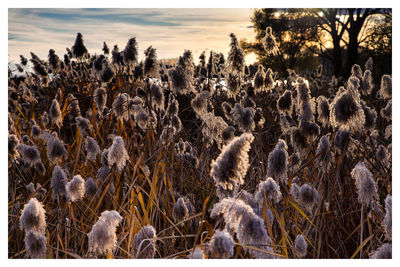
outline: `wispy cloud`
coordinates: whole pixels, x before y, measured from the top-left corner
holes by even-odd
[[[8,41],[10,60],[18,60],[19,53],[28,56],[31,51],[43,58],[47,57],[48,51],[52,47],[61,57],[65,52],[65,48],[73,45],[77,32],[81,32],[84,37],[84,41],[90,53],[101,53],[103,40],[111,47],[116,43],[121,50],[125,47],[127,40],[132,37],[136,37],[141,52],[150,45],[156,48],[160,58],[176,57],[183,53],[184,49],[191,49],[197,58],[203,50],[212,50],[227,53],[229,49],[229,33],[234,32],[239,38],[253,38],[253,29],[249,28],[250,23],[251,9],[202,9],[9,9],[9,26],[8,31],[9,35],[14,37]]]

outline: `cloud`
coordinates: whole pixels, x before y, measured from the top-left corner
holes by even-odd
[[[73,45],[77,32],[81,32],[84,38],[84,42],[90,53],[100,53],[104,41],[112,48],[116,43],[122,51],[130,37],[136,37],[139,45],[140,58],[144,58],[143,51],[150,45],[156,48],[159,58],[168,58],[180,56],[185,49],[192,49],[196,60],[200,53],[206,49],[225,53],[229,52],[229,33],[233,32],[240,38],[252,39],[254,35],[253,29],[249,28],[251,9],[206,9],[199,9],[9,9],[8,20],[9,24],[8,33],[15,38],[8,40],[9,56],[10,60],[18,61],[19,53],[29,57],[29,52],[32,51],[42,58],[47,58],[49,48],[53,48],[60,57],[65,53],[65,48]]]

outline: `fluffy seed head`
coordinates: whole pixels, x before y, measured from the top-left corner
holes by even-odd
[[[330,121],[333,127],[339,127],[345,129],[356,128],[364,124],[365,120],[364,113],[359,102],[357,101],[352,93],[347,91],[339,92],[334,99],[330,106]]]
[[[376,183],[372,177],[372,173],[366,168],[364,162],[359,162],[353,169],[351,172],[351,176],[355,181],[356,186],[358,195],[358,200],[360,204],[365,204],[368,206],[373,199],[374,198],[378,198],[377,189]]]
[[[392,245],[388,243],[385,243],[375,251],[371,253],[370,258],[375,259],[392,259]]]
[[[94,92],[93,94],[97,109],[100,113],[103,110],[106,104],[107,98],[107,94],[105,89],[103,88],[97,88]]]
[[[125,121],[129,119],[128,105],[127,107],[127,105],[129,96],[125,93],[120,93],[116,98],[113,103],[112,106],[113,112],[115,116],[118,120]]]
[[[307,249],[308,245],[303,235],[300,234],[296,236],[295,243],[295,252],[297,257],[302,258],[306,256],[307,254]]]
[[[85,193],[85,180],[79,175],[77,175],[73,177],[73,179],[69,182],[67,184],[67,197],[69,201],[74,202],[75,202],[84,198],[83,197]]]
[[[136,38],[134,37],[130,39],[129,39],[127,44],[123,52],[122,51],[123,56],[123,60],[124,64],[128,65],[132,65],[136,63],[137,63],[138,55]]]
[[[258,202],[261,206],[264,200],[264,197],[267,197],[268,200],[273,201],[277,203],[281,200],[282,196],[279,185],[277,184],[273,178],[269,177],[266,180],[261,182],[258,186],[258,188],[255,194],[255,198]]]
[[[123,139],[119,136],[115,136],[113,140],[113,142],[111,146],[108,150],[107,158],[110,168],[114,164],[116,165],[118,172],[121,172],[124,167],[126,164],[126,162],[129,162],[129,156],[125,148]]]
[[[45,232],[46,226],[45,215],[45,211],[43,207],[43,204],[40,202],[35,198],[31,198],[27,204],[25,204],[20,217],[20,226],[21,230],[24,230],[27,234],[29,231],[33,231],[38,232],[44,234]]]
[[[96,161],[96,157],[100,152],[100,148],[97,143],[96,140],[89,136],[88,136],[85,141],[85,149],[87,152],[87,157],[86,159],[94,162]]]
[[[60,107],[58,101],[55,99],[53,99],[49,110],[49,114],[51,121],[59,127],[61,126],[62,122],[62,115]]]
[[[317,99],[318,115],[318,119],[320,123],[324,126],[326,126],[328,125],[330,112],[329,107],[329,103],[325,96],[319,96]]]
[[[153,83],[150,88],[152,97],[153,105],[155,105],[155,107],[161,110],[164,109],[164,95],[163,88],[161,87],[157,84]]]
[[[290,113],[292,109],[292,95],[290,91],[286,90],[282,96],[278,99],[277,106],[278,110],[282,113],[286,112]]]
[[[97,192],[98,188],[97,187],[96,181],[91,177],[87,179],[85,183],[85,196],[89,197],[93,197]]]
[[[311,211],[313,207],[317,202],[319,198],[319,195],[316,189],[312,187],[307,184],[303,184],[299,189],[298,201],[304,206],[308,208]]]
[[[138,233],[135,234],[133,242],[134,250],[134,254],[135,258],[149,259],[154,258],[156,250],[156,231],[154,227],[150,225],[146,225],[140,229]]]
[[[392,78],[390,75],[386,75],[386,74],[382,76],[380,88],[379,93],[380,96],[385,99],[389,99],[392,98]]]
[[[23,144],[20,144],[16,146],[16,148],[22,157],[22,158],[25,162],[29,164],[29,166],[33,166],[37,163],[41,162],[40,154],[36,146],[31,146]]]
[[[249,166],[249,160],[248,151],[250,150],[250,146],[254,138],[252,134],[244,133],[239,137],[235,137],[229,144],[225,146],[220,154],[217,159],[212,162],[211,176],[214,178],[215,183],[220,185],[227,190],[232,190],[234,185],[239,185],[243,184],[246,173]]]
[[[27,232],[25,236],[25,246],[27,251],[27,255],[31,257],[33,259],[39,259],[46,258],[46,239],[45,235],[39,232],[33,230],[28,232]]]
[[[210,245],[209,247],[210,251],[210,255],[212,258],[227,259],[233,256],[234,250],[234,244],[232,236],[225,230],[223,231],[216,230],[213,236],[210,241]]]
[[[274,36],[272,33],[272,28],[268,26],[265,31],[265,36],[263,40],[263,44],[265,51],[269,54],[275,55],[277,53],[278,49],[276,41]]]
[[[392,240],[392,196],[388,194],[386,198],[385,199],[385,216],[383,222],[383,224],[385,231],[386,238],[390,241]]]
[[[272,177],[275,179],[279,180],[282,182],[287,183],[287,171],[288,159],[287,146],[284,140],[280,139],[271,153],[269,154],[268,159],[268,163],[267,176]]]
[[[91,230],[88,234],[89,244],[89,253],[94,253],[95,255],[110,254],[114,251],[116,244],[117,240],[116,233],[116,229],[119,224],[122,220],[122,218],[118,212],[114,210],[110,211],[103,211],[99,219],[93,226]]]
[[[189,259],[204,259],[205,257],[203,250],[199,247],[196,247],[194,251],[191,251],[187,257]]]
[[[51,180],[52,196],[53,199],[58,198],[56,197],[66,196],[67,192],[66,186],[67,184],[67,176],[62,168],[58,165],[56,165],[53,171]]]

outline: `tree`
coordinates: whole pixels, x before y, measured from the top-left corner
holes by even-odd
[[[304,13],[304,9],[256,9],[251,19],[256,33],[256,41],[252,43],[245,40],[241,40],[241,47],[247,52],[253,52],[257,54],[260,62],[265,65],[268,64],[273,67],[276,66],[281,72],[286,73],[288,68],[293,69],[301,59],[308,55],[305,44],[309,42],[313,42],[318,36],[317,20],[313,14]],[[262,42],[265,35],[265,31],[268,26],[272,28],[276,40],[278,53],[275,55],[266,55]]]
[[[371,17],[377,14],[386,14],[391,16],[391,9],[351,8],[347,9],[333,8],[327,8],[323,9],[256,9],[251,20],[252,20],[256,34],[256,42],[252,43],[242,42],[243,47],[247,52],[252,51],[259,55],[261,62],[266,55],[260,44],[266,27],[271,26],[276,36],[279,50],[279,54],[280,60],[284,67],[293,68],[295,64],[306,50],[310,51],[314,54],[328,59],[333,64],[333,71],[336,76],[343,76],[347,78],[353,65],[357,63],[360,45],[367,40],[367,33],[366,29],[370,27],[372,23],[376,23]],[[342,56],[345,49],[346,53]]]

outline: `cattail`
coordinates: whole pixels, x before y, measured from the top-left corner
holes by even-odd
[[[40,154],[36,146],[31,146],[23,144],[20,144],[16,146],[16,148],[22,157],[22,158],[25,162],[29,164],[29,166],[33,166],[37,163],[41,162]]]
[[[86,159],[94,162],[96,161],[96,157],[100,152],[100,148],[97,143],[96,140],[91,137],[88,136],[85,141],[85,150],[87,151],[87,155]]]
[[[225,146],[220,154],[217,159],[212,162],[211,176],[212,176],[216,184],[220,184],[226,190],[232,190],[234,185],[240,185],[244,183],[244,178],[246,174],[249,167],[249,158],[248,153],[250,149],[250,146],[254,138],[252,134],[248,133],[244,133],[239,137],[235,137],[229,144]]]
[[[307,184],[303,184],[299,189],[299,192],[297,201],[299,201],[302,205],[306,207],[311,211],[314,205],[317,204],[318,198],[319,200],[319,195],[316,189],[312,187]]]
[[[111,81],[114,75],[115,74],[113,69],[110,65],[108,61],[109,60],[103,60],[102,67],[102,71],[100,73],[100,79],[103,83],[107,83]]]
[[[288,159],[287,146],[285,141],[281,139],[280,139],[268,157],[268,163],[267,176],[272,177],[275,179],[279,180],[282,182],[287,183],[287,171]]]
[[[258,70],[254,77],[254,86],[256,90],[261,91],[265,84],[265,74],[264,69],[262,65],[259,65],[258,68]]]
[[[97,192],[98,188],[97,187],[96,181],[91,177],[87,179],[85,183],[85,196],[90,197],[94,197]]]
[[[134,254],[135,258],[149,259],[154,258],[156,250],[156,241],[157,237],[156,235],[156,231],[153,226],[149,225],[146,225],[140,229],[138,233],[135,234],[133,242],[134,250]]]
[[[117,240],[116,233],[116,229],[122,220],[122,218],[118,212],[114,210],[110,211],[107,210],[102,212],[100,217],[96,223],[93,226],[91,230],[88,234],[89,244],[89,253],[93,253],[96,255],[109,254],[113,253],[116,246]]]
[[[294,247],[296,256],[300,258],[304,258],[307,254],[307,249],[308,245],[303,235],[300,234],[296,237],[295,241],[295,245]]]
[[[365,118],[364,127],[365,130],[372,130],[376,127],[375,126],[377,115],[376,111],[372,108],[367,107],[362,101],[362,107],[364,114]]]
[[[46,258],[46,239],[45,235],[39,232],[32,230],[33,231],[28,231],[25,236],[25,246],[27,251],[27,255],[31,257],[33,259],[39,259]]]
[[[83,132],[86,130],[91,131],[91,125],[89,120],[80,116],[79,116],[75,118],[77,125],[82,133]]]
[[[370,95],[373,89],[373,83],[372,74],[370,70],[366,70],[364,73],[364,74],[361,81],[361,92],[365,95]]]
[[[34,166],[36,171],[41,175],[44,175],[46,171],[46,170],[42,162],[37,162]]]
[[[304,80],[300,80],[300,82],[296,85],[297,91],[298,104],[301,105],[302,105],[309,102],[310,98],[310,90],[308,84]]]
[[[42,114],[41,121],[45,126],[48,125],[48,124],[50,120],[49,121],[49,116],[47,112],[46,111]]]
[[[277,102],[277,109],[282,113],[286,113],[284,112],[290,113],[292,110],[292,95],[290,91],[286,90],[283,95],[280,96]]]
[[[213,237],[211,238],[209,246],[210,254],[211,258],[227,259],[233,256],[234,252],[234,244],[232,236],[225,230],[223,231],[216,230],[214,233]]]
[[[56,55],[54,50],[52,49],[49,50],[48,60],[50,68],[53,72],[58,72],[60,68],[60,60],[58,56]]]
[[[178,116],[174,115],[171,120],[171,124],[174,128],[177,133],[181,131],[182,127],[182,124],[180,118]]]
[[[102,70],[103,64],[103,60],[105,60],[105,56],[103,55],[99,55],[93,62],[93,69],[97,72],[95,73],[100,73]]]
[[[390,241],[392,240],[392,197],[389,193],[385,199],[385,216],[383,222],[383,224],[385,231],[386,238]]]
[[[233,109],[231,105],[229,105],[231,104],[227,102],[223,102],[221,105],[223,112],[224,110],[225,116],[229,117]]]
[[[51,107],[50,105],[49,113],[51,121],[59,127],[61,126],[62,122],[62,115],[58,101],[55,99],[53,99],[52,102]]]
[[[389,100],[384,108],[381,109],[380,113],[381,117],[387,120],[387,121],[391,121],[392,119],[392,100]]]
[[[129,39],[127,44],[123,52],[122,51],[123,57],[123,63],[129,66],[134,64],[137,63],[138,59],[137,42],[135,37],[134,37],[130,39]]]
[[[74,202],[75,202],[84,198],[83,197],[85,192],[85,180],[79,175],[77,175],[73,177],[73,179],[69,182],[68,182],[66,186],[67,188],[67,197],[69,201]]]
[[[144,53],[146,57],[144,63],[144,75],[148,77],[158,77],[159,75],[157,60],[157,58],[156,49],[151,46],[149,46],[144,52]]]
[[[375,259],[392,259],[392,245],[388,243],[385,243],[375,251],[370,254],[370,258]]]
[[[290,190],[290,195],[291,195],[293,199],[298,200],[299,198],[300,188],[296,182],[292,181],[291,187]],[[295,179],[296,178],[292,179],[295,180]]]
[[[56,165],[53,171],[51,180],[52,196],[53,199],[58,198],[56,197],[66,196],[67,192],[67,186],[66,188],[67,182],[67,176],[63,169],[58,165]]]
[[[162,87],[155,83],[153,83],[150,88],[153,104],[155,107],[161,110],[164,109],[164,91]]]
[[[373,70],[373,61],[372,57],[369,57],[364,66],[365,70],[368,70],[372,72]]]
[[[231,75],[240,75],[244,72],[245,59],[243,50],[240,47],[237,39],[235,35],[236,34],[231,33],[229,36],[231,37],[230,50],[228,54],[227,63],[227,69]]]
[[[214,217],[222,214],[227,228],[236,233],[238,239],[242,244],[249,245],[271,252],[272,252],[272,248],[269,246],[271,241],[266,231],[263,219],[256,215],[251,207],[240,200],[232,198],[225,198],[213,206],[210,216]],[[252,254],[257,258],[273,258],[274,256],[269,253],[253,250],[251,250]]]
[[[47,133],[42,133],[41,138],[46,141],[47,151],[47,156],[50,161],[54,162],[58,162],[63,157],[67,154],[67,150],[66,150],[63,142],[58,138],[56,133],[51,134]]]
[[[301,121],[312,121],[314,120],[314,116],[313,112],[315,107],[314,104],[316,103],[312,103],[306,102],[307,103],[303,103],[300,108],[300,116],[297,118]]]
[[[302,133],[310,142],[314,141],[317,136],[318,136],[320,132],[320,128],[316,123],[308,121],[301,120],[299,125],[299,129]]]
[[[115,136],[112,144],[107,155],[107,157],[108,163],[111,168],[115,162],[118,172],[121,172],[124,167],[125,167],[126,163],[130,161],[129,156],[125,148],[124,144],[124,140],[119,136]]]
[[[187,208],[185,199],[182,197],[180,197],[175,204],[173,208],[173,218],[174,218],[176,222],[182,221],[183,220],[189,216],[189,213],[188,208]]]
[[[259,185],[254,197],[258,202],[261,206],[262,205],[264,201],[264,197],[267,197],[268,200],[273,201],[277,203],[281,200],[282,196],[279,185],[277,184],[273,178],[269,177],[264,181],[262,181]]]
[[[48,74],[44,65],[43,64],[43,63],[35,54],[31,52],[31,54],[32,58],[30,60],[33,65],[33,69],[36,75],[45,77]]]
[[[309,148],[309,144],[308,140],[304,134],[296,127],[292,127],[291,129],[290,127],[291,139],[291,143],[294,147],[295,149],[301,153],[302,153],[308,150]]]
[[[328,125],[330,112],[329,107],[329,103],[325,96],[319,96],[317,99],[318,115],[318,119],[321,124],[326,127]]]
[[[107,55],[110,53],[110,50],[106,43],[107,42],[103,42],[103,46],[102,50],[106,56]]]
[[[343,129],[357,128],[359,126],[364,124],[365,120],[364,113],[359,102],[357,101],[352,93],[347,91],[342,92],[338,92],[330,106],[330,121],[333,127],[339,127]]]
[[[254,119],[254,109],[247,107],[248,108],[243,108],[242,104],[236,103],[233,109],[232,114],[234,120],[239,127],[243,132],[253,130],[255,126]]]
[[[20,55],[20,63],[24,66],[26,66],[28,62],[28,60],[22,55]]]
[[[76,116],[81,116],[81,110],[80,112],[79,102],[77,98],[72,94],[68,94],[68,103],[69,101],[68,108],[68,112],[71,113]]]
[[[316,160],[318,166],[321,167],[322,167],[324,163],[327,163],[330,159],[331,155],[330,150],[330,143],[326,135],[324,135],[320,138],[316,152],[316,155],[319,155]]]
[[[362,78],[362,71],[360,66],[356,64],[355,63],[352,67],[351,71],[352,72],[350,73],[356,77],[361,80]]]
[[[375,182],[370,171],[366,168],[364,162],[359,162],[353,169],[351,172],[351,175],[355,182],[357,188],[358,198],[359,203],[369,205],[369,204],[373,199],[374,198],[378,198],[377,189],[376,183]]]
[[[380,88],[379,93],[380,97],[384,99],[390,99],[392,96],[392,77],[389,75],[386,74],[382,76]]]
[[[45,211],[43,207],[43,204],[40,202],[35,198],[31,198],[27,204],[25,204],[20,217],[20,226],[21,230],[23,230],[27,233],[31,231],[39,232],[40,233],[44,234],[45,232],[46,226],[45,215]]]
[[[201,247],[196,247],[193,252],[192,250],[187,257],[189,259],[205,259],[205,255],[204,254],[203,249],[199,248]]]
[[[342,151],[344,151],[347,146],[348,143],[350,139],[350,132],[346,130],[340,130],[336,133],[335,140],[335,146],[339,148]]]
[[[74,44],[71,49],[73,56],[78,59],[81,58],[83,58],[88,52],[85,46],[84,45],[83,41],[83,37],[81,33],[77,33],[77,36]]]
[[[224,129],[222,133],[222,137],[224,141],[225,144],[231,141],[235,136],[234,137],[235,128],[231,126],[228,126],[228,127]]]
[[[31,131],[31,136],[34,138],[40,137],[38,136],[41,134],[41,130],[39,126],[35,125],[33,125]]]
[[[198,116],[199,114],[200,118],[203,114],[207,112],[207,107],[208,99],[210,95],[210,92],[205,90],[205,91],[200,92],[191,102],[191,106]]]
[[[120,93],[116,98],[113,103],[112,106],[113,112],[116,118],[122,122],[123,121],[127,121],[129,118],[128,107],[127,105],[129,96],[125,93]]]
[[[263,39],[263,44],[265,51],[269,54],[275,55],[278,51],[277,43],[276,42],[275,38],[272,33],[272,28],[269,26],[268,26],[265,31],[265,36]]]

